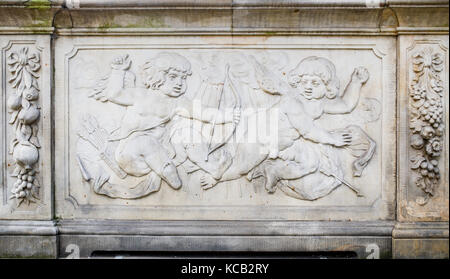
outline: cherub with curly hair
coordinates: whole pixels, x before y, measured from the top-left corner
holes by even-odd
[[[362,67],[356,68],[351,76],[351,80],[343,92],[341,93],[335,67],[330,60],[320,57],[313,56],[303,59],[294,69],[289,72],[288,79],[291,89],[283,94],[280,104],[280,109],[283,113],[286,125],[281,131],[295,130],[291,137],[284,139],[289,144],[281,146],[277,159],[264,161],[260,168],[265,178],[265,188],[270,192],[274,192],[279,181],[284,180],[295,180],[311,174],[320,174],[321,169],[340,178],[344,177],[339,159],[331,147],[341,147],[350,145],[352,141],[352,133],[358,128],[341,129],[334,131],[327,131],[312,121],[321,117],[324,113],[333,114],[342,114],[351,112],[358,103],[361,87],[367,80],[369,76],[368,71]],[[306,183],[301,189],[294,187],[284,191],[290,191],[289,194],[297,198],[312,200],[322,197],[341,184],[339,180],[321,177],[314,183]]]
[[[336,70],[334,64],[326,58],[312,56],[304,59],[289,73],[289,83],[292,87],[297,89],[296,97],[304,103],[306,111],[315,119],[319,118],[323,113],[334,114],[341,114],[348,113],[354,110],[359,100],[360,90],[363,84],[368,80],[369,76],[367,69],[360,67],[356,68],[351,76],[351,80],[343,92],[341,94],[339,80],[336,75]]]
[[[238,122],[240,117],[240,111],[236,111],[232,114],[223,114],[206,110],[202,111],[201,115],[194,115],[192,101],[183,96],[187,88],[186,78],[191,74],[191,64],[186,58],[176,53],[161,52],[146,62],[143,66],[143,82],[145,87],[134,87],[134,75],[129,70],[131,63],[127,55],[116,58],[111,64],[112,70],[110,76],[98,85],[90,96],[102,101],[108,101],[126,107],[126,112],[122,119],[120,127],[109,139],[109,141],[117,141],[118,145],[115,151],[115,160],[120,168],[127,174],[138,177],[146,175],[153,171],[174,189],[180,188],[182,183],[177,171],[177,165],[182,163],[188,158],[215,179],[219,179],[231,162],[225,155],[214,161],[208,162],[204,160],[207,149],[206,144],[197,144],[187,143],[179,149],[175,149],[170,142],[174,129],[170,129],[174,124],[172,120],[177,116],[190,119],[194,118],[203,122],[219,124]],[[182,159],[175,163],[173,158],[180,155],[183,150]]]

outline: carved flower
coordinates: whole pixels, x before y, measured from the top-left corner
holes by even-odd
[[[413,134],[411,137],[411,146],[416,149],[421,149],[423,147],[424,143],[422,136],[421,136],[417,134]]]
[[[443,91],[443,85],[442,80],[435,78],[434,78],[430,80],[430,83],[431,87],[434,91],[439,93]]]
[[[440,124],[436,130],[436,134],[439,136],[442,136],[444,133],[444,125],[442,124]]]
[[[433,137],[434,137],[435,133],[435,130],[430,126],[424,126],[421,131],[421,136],[425,139],[429,139]]]
[[[440,155],[442,149],[442,145],[439,138],[438,137],[434,137],[427,143],[425,149],[428,155],[433,156],[431,157],[436,157]]]

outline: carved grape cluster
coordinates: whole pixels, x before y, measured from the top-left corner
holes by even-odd
[[[18,207],[23,201],[35,202],[34,198],[38,199],[38,186],[36,176],[36,164],[39,158],[39,154],[38,149],[40,146],[37,136],[38,132],[38,121],[40,117],[40,109],[38,105],[39,91],[40,91],[37,80],[39,76],[38,72],[40,68],[40,56],[38,52],[30,53],[28,47],[23,47],[19,51],[10,53],[7,60],[8,68],[11,74],[10,82],[15,91],[11,93],[7,101],[8,111],[11,115],[9,122],[13,127],[15,136],[12,140],[10,146],[10,152],[16,164],[15,170],[12,175],[17,178],[12,190],[12,195],[9,199],[18,199]]]
[[[443,69],[443,58],[441,53],[436,53],[431,48],[420,51],[413,56],[413,68],[414,76],[410,88],[411,106],[412,104],[411,113],[410,126],[411,132],[410,143],[413,148],[420,151],[416,156],[411,159],[411,167],[419,176],[416,180],[416,185],[424,191],[429,196],[433,195],[440,178],[439,163],[438,161],[442,151],[442,142],[445,128],[443,122],[443,117],[444,109],[442,104],[443,88],[443,83],[440,74]]]
[[[432,100],[428,100],[423,103],[423,104],[418,110],[421,116],[422,121],[426,122],[431,126],[436,129],[438,128],[440,123],[442,122],[443,110],[442,104],[438,101]]]
[[[12,192],[14,198],[21,199],[26,199],[28,196],[32,194],[31,192],[36,183],[35,179],[36,171],[34,170],[27,171],[23,169],[19,173],[16,181],[11,192]]]

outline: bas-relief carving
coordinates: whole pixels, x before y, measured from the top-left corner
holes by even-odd
[[[404,89],[407,93],[405,102],[408,112],[406,120],[408,126],[404,126],[408,131],[407,135],[409,160],[406,166],[408,170],[408,178],[404,181],[405,186],[401,188],[400,209],[401,217],[407,220],[435,221],[448,220],[448,168],[445,163],[448,159],[448,152],[445,138],[449,135],[446,129],[446,122],[448,118],[446,114],[446,98],[448,90],[448,68],[448,40],[432,40],[415,37],[405,41],[405,45],[409,46],[403,60],[407,67],[407,72]]]
[[[372,98],[360,98],[360,91],[369,78],[369,72],[363,66],[355,68],[343,90],[333,62],[323,57],[312,56],[304,58],[292,69],[284,69],[288,57],[282,51],[256,56],[237,52],[225,56],[215,52],[199,53],[193,56],[201,77],[195,96],[186,97],[186,93],[192,73],[192,64],[187,58],[174,52],[160,52],[140,65],[141,73],[130,71],[131,63],[140,63],[127,54],[117,57],[111,61],[109,74],[97,82],[85,97],[118,107],[123,114],[116,126],[108,130],[103,126],[109,115],[92,112],[82,114],[79,121],[76,159],[83,179],[90,183],[95,193],[113,198],[130,199],[141,198],[150,194],[157,195],[163,182],[176,190],[184,187],[195,172],[201,174],[197,184],[205,191],[214,187],[220,187],[223,182],[244,178],[259,188],[264,188],[267,193],[281,192],[293,198],[312,201],[322,198],[340,186],[348,187],[359,197],[363,196],[359,185],[352,185],[345,177],[349,175],[356,177],[364,176],[364,169],[371,161],[376,149],[376,143],[361,126],[378,120],[381,110],[379,100]],[[344,128],[334,129],[324,128],[319,121],[324,115],[344,117],[355,114],[347,118],[348,124]],[[256,140],[249,140],[254,132],[254,126],[275,132],[268,141],[256,136]],[[351,174],[345,173],[346,166],[341,163],[342,151],[354,157]],[[265,117],[263,123],[251,122]],[[137,74],[141,75],[141,84],[137,83]],[[99,65],[90,65],[91,69]]]
[[[25,46],[16,51],[9,52],[6,59],[7,69],[11,75],[8,81],[13,90],[7,97],[7,107],[10,114],[9,124],[13,127],[14,136],[9,145],[9,154],[11,154],[14,161],[14,171],[10,174],[17,178],[11,192],[10,199],[15,199],[18,201],[17,206],[20,206],[24,201],[28,203],[35,202],[39,197],[39,183],[36,177],[39,170],[36,164],[39,158],[39,150],[40,146],[38,138],[38,123],[40,116],[40,109],[38,102],[40,89],[38,83],[40,66],[40,52]]]
[[[442,36],[406,36],[400,38],[399,43],[401,54],[399,61],[401,67],[399,84],[400,100],[400,133],[398,137],[399,159],[398,219],[403,222],[420,221],[448,221],[448,167],[446,163],[448,159],[448,143],[447,139],[448,105],[448,37]]]
[[[417,150],[411,159],[411,168],[416,174],[415,182],[416,186],[423,190],[425,197],[421,197],[416,200],[421,206],[428,202],[429,198],[433,196],[441,177],[439,166],[439,158],[441,154],[443,146],[443,138],[445,127],[443,120],[443,107],[442,100],[444,89],[441,75],[444,69],[444,58],[442,53],[436,52],[431,48],[426,48],[413,54],[412,61],[412,68],[415,76],[411,79],[409,91],[411,99],[410,108],[410,127],[411,131],[410,144],[413,149]]]

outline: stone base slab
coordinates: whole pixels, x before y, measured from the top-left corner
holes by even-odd
[[[337,257],[350,258],[391,258],[391,237],[353,237],[331,236],[228,236],[168,236],[104,235],[60,235],[60,257],[77,258],[87,258],[99,256],[116,257],[141,255],[141,257],[159,257],[157,252],[162,252],[169,257],[175,257],[181,252],[198,252],[197,256],[203,253],[216,252],[217,257],[227,252],[243,253],[255,257],[263,257],[269,252],[275,252],[282,257],[291,257],[292,252],[314,252],[322,254],[324,258],[333,258]]]
[[[438,223],[432,222],[427,223],[423,222],[424,223],[397,223],[393,231],[392,250],[393,258],[397,258],[399,259],[406,258],[410,259],[413,258],[420,259],[429,258],[427,259],[449,258],[449,223],[447,222]]]
[[[0,221],[0,258],[57,258],[57,242],[58,238],[57,233],[58,231],[55,223],[50,221]]]
[[[18,235],[10,236],[4,236],[0,235],[0,258],[40,258],[38,259],[47,258],[57,258],[57,236],[22,236]]]
[[[243,255],[249,257],[302,258],[306,257],[383,259],[390,258],[449,258],[448,223],[396,223],[392,221],[360,222],[310,221],[136,221],[100,220],[64,220],[59,222],[43,221],[0,221],[0,258],[76,258],[119,257],[158,258],[184,257],[189,258],[206,255],[239,257]]]
[[[436,259],[449,258],[449,239],[418,239],[393,239],[393,258],[398,259],[409,259],[413,258],[418,259]]]

